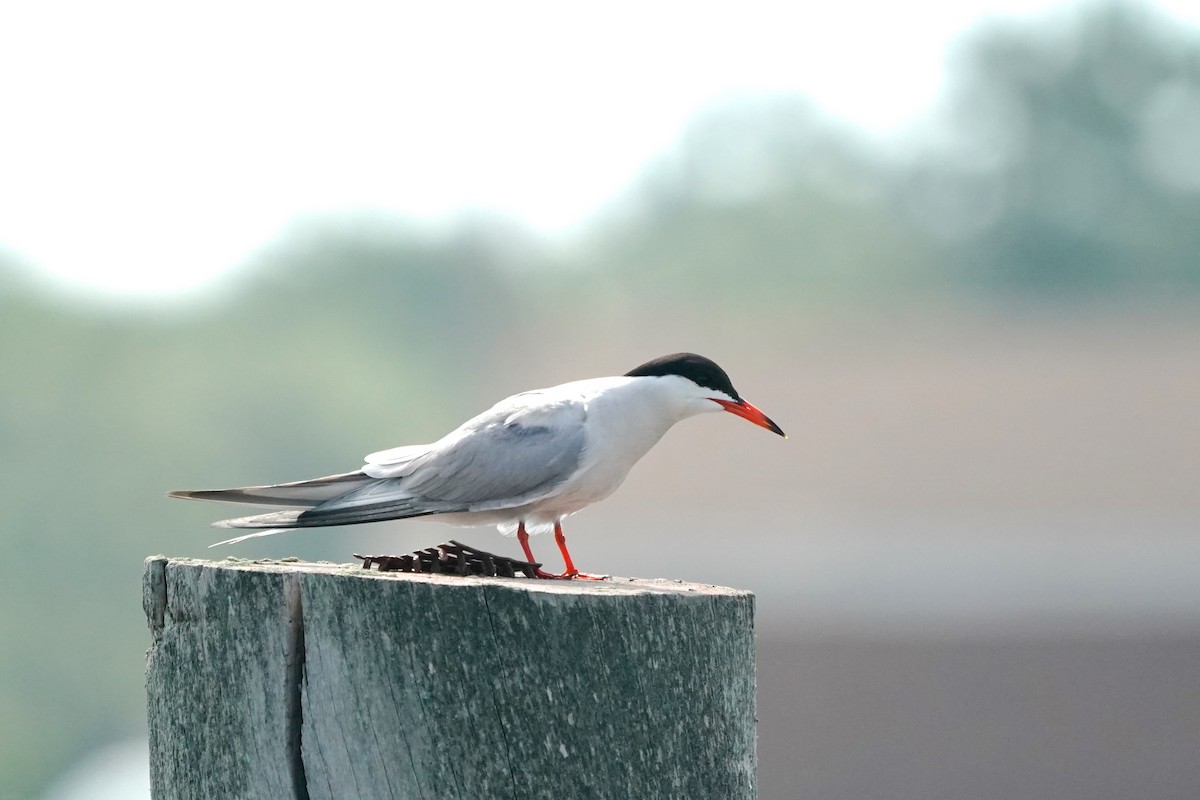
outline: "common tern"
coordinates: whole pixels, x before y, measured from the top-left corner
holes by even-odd
[[[567,548],[561,520],[615,492],[631,469],[677,421],[707,412],[726,411],[787,438],[778,425],[737,393],[726,372],[709,358],[690,353],[676,353],[651,360],[620,376],[581,380],[509,396],[432,444],[402,446],[366,455],[364,466],[355,471],[291,483],[216,490],[172,491],[169,497],[286,507],[281,511],[218,521],[216,527],[257,530],[216,544],[228,544],[299,528],[345,525],[428,516],[461,526],[495,525],[507,536],[515,533],[528,560],[535,563],[528,535],[553,530],[566,568],[560,576],[538,570],[538,578],[590,577],[576,569]]]

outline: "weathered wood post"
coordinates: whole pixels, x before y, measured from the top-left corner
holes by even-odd
[[[144,604],[153,637],[147,668],[152,787],[155,800],[183,798],[401,798],[479,800],[498,798],[738,799],[755,797],[755,742],[753,596],[745,591],[660,580],[556,581],[385,573],[329,564],[194,560],[153,557],[146,561]]]

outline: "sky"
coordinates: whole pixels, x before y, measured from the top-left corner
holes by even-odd
[[[930,107],[939,93],[947,44],[983,18],[1056,14],[1051,0],[917,0],[899,5],[860,0],[823,3],[747,1],[737,4],[611,0],[603,5],[535,1],[323,4],[232,2],[193,4],[113,0],[6,4],[0,18],[0,247],[54,282],[126,297],[188,292],[237,267],[299,220],[326,213],[373,211],[413,217],[434,226],[465,211],[484,210],[510,216],[545,234],[567,235],[629,185],[652,159],[669,151],[695,113],[732,95],[765,91],[804,93],[828,114],[878,137],[892,136]],[[1163,0],[1157,4],[1182,19],[1200,21],[1200,2]]]

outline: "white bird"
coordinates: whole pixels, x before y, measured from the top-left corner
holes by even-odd
[[[404,446],[369,454],[360,470],[299,482],[231,489],[169,492],[171,497],[287,507],[286,510],[220,521],[215,527],[261,530],[216,544],[229,544],[299,528],[333,526],[426,516],[463,526],[495,525],[506,535],[516,534],[528,561],[535,562],[527,536],[552,529],[566,567],[560,576],[538,570],[538,577],[590,577],[574,568],[560,524],[564,518],[612,494],[632,468],[677,421],[706,412],[727,411],[784,437],[783,431],[762,412],[739,396],[724,369],[698,354],[678,353],[652,360],[620,376],[582,380],[509,396],[432,444]]]

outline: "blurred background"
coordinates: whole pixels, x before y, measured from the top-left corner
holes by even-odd
[[[789,442],[729,419],[693,419],[670,433],[613,498],[571,519],[571,550],[584,570],[718,582],[758,593],[760,793],[763,798],[1196,798],[1200,785],[1200,11],[1194,3],[937,2],[737,5],[614,2],[591,10],[557,3],[293,6],[207,4],[194,8],[123,1],[31,4],[0,11],[0,434],[5,466],[0,494],[0,798],[146,798],[143,666],[149,639],[140,605],[142,559],[151,554],[348,560],[352,552],[406,552],[454,537],[516,555],[515,541],[421,522],[299,533],[214,551],[211,523],[237,509],[166,501],[166,490],[285,481],[350,469],[377,448],[433,440],[509,392],[625,370],[662,353],[693,349],[725,365],[741,392],[789,431]]]

